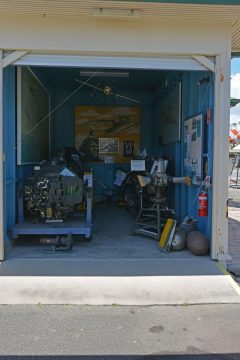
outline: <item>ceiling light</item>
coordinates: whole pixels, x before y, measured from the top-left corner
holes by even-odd
[[[132,17],[137,18],[141,17],[141,12],[140,10],[132,9],[127,9],[109,8],[96,8],[92,10],[92,16],[101,17],[121,17],[130,18]]]
[[[129,72],[118,72],[102,71],[95,73],[97,72],[91,71],[80,71],[80,76],[84,76],[89,77],[93,76],[96,77],[115,77],[128,78],[129,76]]]

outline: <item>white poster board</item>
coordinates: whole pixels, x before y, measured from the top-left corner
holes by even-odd
[[[202,114],[197,116],[186,120],[184,124],[184,165],[189,168],[191,177],[194,184],[198,184],[202,181],[203,165],[203,118]]]
[[[50,97],[48,91],[29,67],[18,67],[17,72],[17,164],[30,164],[39,163],[44,160],[49,160],[50,146],[50,118],[49,114],[50,106]]]
[[[131,171],[145,171],[145,160],[131,160]]]
[[[163,145],[172,143],[180,141],[181,129],[181,97],[182,99],[181,90],[181,80],[160,102],[159,107],[160,105],[160,129],[161,141]]]

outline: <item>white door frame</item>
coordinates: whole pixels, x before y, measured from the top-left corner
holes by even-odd
[[[229,50],[229,57],[224,54],[216,56],[214,66],[203,56],[199,56],[191,55],[197,60],[204,65],[208,65],[209,70],[215,72],[214,126],[213,184],[212,219],[212,229],[211,258],[226,261],[228,253],[228,223],[226,215],[227,193],[228,169],[228,149],[229,109],[230,87],[230,69],[231,59]],[[0,155],[0,243],[0,261],[4,259],[4,232],[3,213],[4,209],[3,202],[3,162],[4,158],[3,149],[3,54],[0,49]],[[25,52],[20,53],[14,53],[20,58],[25,55]],[[11,61],[15,57],[12,55]]]
[[[225,266],[228,259],[228,224],[227,209],[228,187],[228,168],[229,164],[228,160],[229,156],[228,137],[229,132],[230,98],[230,84],[231,62],[231,52],[229,49],[229,54],[216,55],[215,89],[214,100],[214,133],[213,176],[213,190],[212,213],[212,231],[211,254],[211,258],[220,260]]]
[[[127,69],[166,70],[178,70],[205,71],[209,68],[209,64],[214,66],[211,60],[203,56],[185,55],[160,54],[156,57],[149,57],[131,54],[123,56],[88,55],[70,54],[58,54],[33,52],[29,51],[26,55],[19,56],[11,64],[18,66],[43,66],[68,67],[95,68]],[[13,53],[20,53],[22,52],[16,51]],[[11,53],[8,57],[12,55]]]

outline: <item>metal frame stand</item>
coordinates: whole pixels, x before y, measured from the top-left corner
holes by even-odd
[[[19,209],[18,218],[18,224],[14,225],[12,229],[12,233],[13,239],[17,238],[21,235],[52,235],[59,236],[63,235],[67,236],[78,235],[85,235],[85,239],[90,239],[92,232],[92,187],[88,179],[88,184],[86,192],[86,196],[87,206],[86,212],[78,212],[74,213],[66,220],[62,222],[42,223],[33,223],[28,220],[25,220],[24,218],[23,195],[21,191],[19,192],[18,205]]]
[[[133,229],[132,234],[135,235],[139,234],[147,236],[159,241],[163,229],[167,220],[167,219],[162,216],[162,214],[170,213],[173,214],[175,210],[162,207],[162,200],[152,199],[153,203],[152,207],[148,208],[144,208],[143,205],[142,190],[140,193],[140,210],[135,220]]]

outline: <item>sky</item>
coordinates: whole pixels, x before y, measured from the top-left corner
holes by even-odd
[[[231,97],[239,98],[240,100],[240,58],[236,58],[232,60],[231,69]],[[235,107],[231,109],[230,114],[230,123],[235,123],[239,121],[240,121],[240,104]]]

